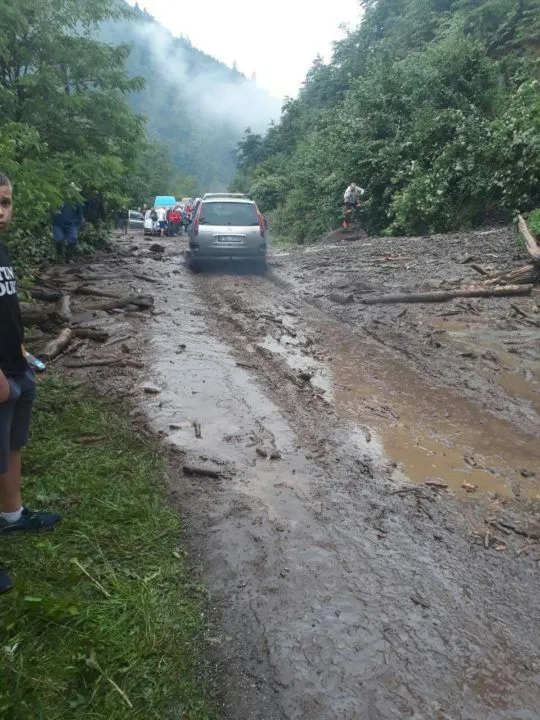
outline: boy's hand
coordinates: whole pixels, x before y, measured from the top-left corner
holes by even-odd
[[[10,395],[10,386],[7,378],[0,369],[0,403],[8,402]]]

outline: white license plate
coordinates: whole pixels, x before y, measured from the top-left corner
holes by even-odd
[[[245,238],[242,236],[227,236],[215,236],[215,242],[219,244],[230,245],[243,245],[245,242]]]

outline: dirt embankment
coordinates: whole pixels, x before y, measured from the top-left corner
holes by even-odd
[[[271,271],[266,279],[226,271],[192,276],[183,268],[183,241],[168,241],[165,255],[149,252],[141,238],[123,243],[121,253],[77,270],[107,292],[153,294],[153,310],[87,311],[88,301],[74,301],[77,324],[111,333],[106,343],[84,342],[58,361],[65,371],[89,378],[100,392],[129,395],[136,415],[172,448],[171,496],[183,514],[193,558],[209,590],[216,625],[208,640],[224,671],[223,717],[238,720],[402,720],[409,717],[443,720],[537,720],[540,703],[538,628],[539,493],[537,296],[523,300],[495,299],[427,306],[365,307],[356,302],[365,292],[431,288],[475,278],[468,255],[482,265],[518,265],[506,233],[499,232],[417,240],[383,239],[330,244],[274,254]],[[135,361],[106,367],[66,368],[113,352]]]

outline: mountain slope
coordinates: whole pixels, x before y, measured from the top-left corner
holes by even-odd
[[[205,189],[221,189],[229,183],[234,172],[234,153],[237,143],[246,127],[259,131],[265,130],[271,120],[280,116],[280,102],[236,71],[197,49],[185,38],[175,38],[146,12],[135,7],[129,20],[101,25],[101,39],[110,44],[128,43],[132,48],[127,62],[129,73],[134,76],[142,76],[146,82],[145,90],[130,97],[133,108],[146,117],[150,135],[166,148],[173,163],[184,174],[194,176]]]
[[[314,64],[297,99],[287,104],[280,122],[263,138],[248,134],[239,147],[237,189],[250,189],[266,211],[274,210],[273,228],[300,241],[314,238],[339,225],[344,188],[354,179],[367,190],[362,213],[364,225],[373,233],[420,234],[474,226],[497,219],[509,219],[516,209],[526,210],[540,205],[540,0],[386,0],[365,0],[363,22],[335,47],[332,61],[326,65],[319,59]]]

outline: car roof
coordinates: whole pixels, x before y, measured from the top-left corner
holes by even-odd
[[[211,192],[203,194],[203,200],[204,198],[215,197],[246,197],[248,196],[244,193],[226,192]]]
[[[234,197],[228,196],[218,197],[213,196],[202,200],[205,204],[214,203],[233,203],[250,204],[255,205],[255,202],[244,196]]]

